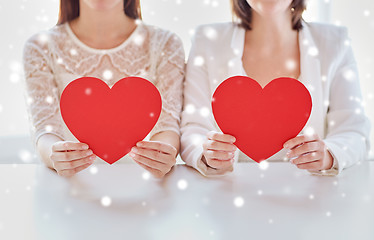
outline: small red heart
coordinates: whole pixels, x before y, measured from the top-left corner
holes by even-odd
[[[155,86],[147,80],[139,77],[129,77],[118,80],[111,89],[105,82],[97,78],[91,77],[83,77],[70,82],[66,87],[61,95],[60,106],[62,118],[71,132],[80,142],[87,143],[94,153],[108,163],[112,164],[128,153],[137,142],[145,138],[155,125],[160,115],[162,104],[160,94]]]
[[[270,157],[282,149],[284,143],[288,140],[297,136],[308,121],[312,107],[312,100],[309,92],[303,84],[297,80],[292,78],[278,78],[273,80],[263,88],[254,80],[248,77],[242,76],[235,76],[225,80],[218,86],[213,95],[212,102],[212,110],[216,121],[223,133],[233,135],[236,139],[235,145],[244,153],[249,157],[258,163]]]

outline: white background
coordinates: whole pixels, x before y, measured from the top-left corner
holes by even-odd
[[[0,27],[1,31],[0,46],[0,163],[17,161],[26,162],[33,161],[31,146],[28,138],[29,128],[24,98],[24,82],[22,66],[22,53],[24,42],[33,34],[39,31],[51,28],[57,21],[59,0],[14,0],[10,1],[0,0]],[[309,0],[308,9],[304,16],[307,21],[321,21],[348,27],[359,68],[363,93],[367,113],[374,123],[374,16],[374,2],[370,0]],[[227,21],[231,21],[230,0],[141,0],[143,20],[147,23],[171,30],[179,35],[183,41],[187,55],[190,48],[190,39],[192,30],[199,24]],[[372,148],[374,148],[374,135],[372,130],[371,135]]]

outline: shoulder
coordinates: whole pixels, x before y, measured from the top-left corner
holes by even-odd
[[[194,36],[195,39],[199,39],[203,41],[227,41],[232,39],[232,37],[234,30],[238,27],[237,24],[230,22],[223,22],[221,23],[217,23],[200,25],[195,29]]]
[[[162,47],[162,46],[166,46],[171,45],[169,44],[180,46],[178,47],[183,47],[182,41],[178,35],[168,30],[161,28],[157,26],[141,23],[144,30],[149,38],[150,42]]]
[[[64,30],[65,26],[64,24],[61,25],[57,25],[48,30],[42,31],[39,32],[33,35],[29,38],[27,40],[25,43],[24,48],[25,51],[31,49],[44,51],[48,50],[48,49],[51,45],[50,43],[57,40],[58,39],[62,40],[61,39],[65,38]]]
[[[350,39],[348,35],[348,32],[346,27],[331,25],[332,24],[316,23],[306,23],[303,27],[307,29],[314,43],[318,50],[320,56],[320,60],[328,64],[335,63],[340,59],[344,58],[347,52],[351,50],[350,45]]]
[[[342,38],[347,37],[347,29],[346,27],[338,26],[330,24],[321,23],[309,22],[310,23],[305,23],[305,26],[307,26],[313,36],[314,37],[318,39],[321,38],[328,39],[331,41],[329,42],[338,41],[342,39]]]

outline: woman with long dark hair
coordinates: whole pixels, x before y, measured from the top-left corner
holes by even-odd
[[[305,169],[317,174],[336,175],[342,170],[367,157],[370,123],[364,114],[357,68],[345,28],[325,24],[307,23],[301,18],[305,7],[305,0],[231,0],[235,22],[205,25],[196,30],[186,70],[186,81],[184,91],[184,109],[182,113],[181,135],[181,156],[184,161],[205,175],[217,175],[231,172],[235,161],[252,161],[238,150],[235,145],[235,137],[221,132],[215,122],[211,110],[211,98],[214,91],[223,80],[236,75],[248,76],[255,80],[263,87],[273,79],[280,77],[291,77],[299,80],[309,89],[313,103],[311,115],[301,135],[284,143],[284,149],[271,157],[269,160],[289,161],[300,169]]]
[[[86,76],[101,78],[111,87],[120,79],[129,76],[138,76],[146,78],[154,84],[160,92],[163,103],[161,114],[158,122],[150,134],[150,141],[141,141],[132,150],[129,155],[141,166],[157,177],[163,177],[175,163],[175,159],[179,149],[179,118],[182,99],[182,85],[184,74],[184,51],[180,40],[176,35],[164,30],[142,23],[139,0],[60,0],[60,13],[57,25],[48,31],[39,33],[28,40],[24,50],[24,62],[28,100],[28,107],[32,123],[33,140],[43,162],[62,176],[71,176],[89,166],[95,161],[96,157],[87,144],[78,142],[65,125],[61,117],[59,106],[59,101],[62,92],[68,83],[79,77]]]

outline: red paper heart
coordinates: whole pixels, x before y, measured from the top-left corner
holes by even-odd
[[[157,89],[151,82],[139,77],[129,77],[118,80],[110,90],[108,85],[100,79],[91,77],[82,77],[69,83],[62,93],[60,103],[61,115],[67,126],[72,133],[80,142],[87,143],[96,155],[110,164],[115,162],[128,153],[137,142],[145,138],[155,125],[159,117],[162,105],[161,101],[161,97]]]
[[[292,78],[278,78],[273,80],[263,88],[254,80],[248,77],[242,76],[236,76],[227,79],[218,86],[213,95],[212,102],[212,108],[215,119],[222,132],[228,134],[235,136],[236,140],[235,145],[244,153],[249,157],[258,163],[270,157],[282,149],[285,142],[290,139],[296,137],[303,128],[308,120],[312,107],[312,100],[309,92],[303,84],[297,80]]]

